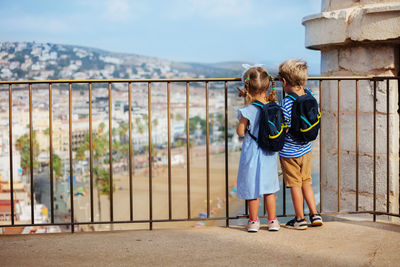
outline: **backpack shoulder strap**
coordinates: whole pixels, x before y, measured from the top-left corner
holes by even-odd
[[[266,105],[261,102],[257,100],[251,103],[251,104],[262,110],[263,110],[264,107]],[[250,131],[247,127],[246,129],[246,133],[247,131],[248,133],[252,139],[256,141],[257,142],[258,140]]]
[[[314,97],[315,97],[312,91],[310,90],[312,89],[307,88],[303,89],[305,90],[306,94],[308,94]]]
[[[263,109],[263,108],[265,104],[264,104],[261,102],[257,100],[253,102],[252,101],[252,105],[253,105],[259,108]]]
[[[286,96],[294,101],[296,101],[297,100],[299,96],[295,93],[291,93]]]
[[[247,128],[246,127],[246,131],[250,136],[251,138],[257,142],[259,140],[252,134],[251,134],[250,130]]]

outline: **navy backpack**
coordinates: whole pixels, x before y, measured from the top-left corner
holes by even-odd
[[[251,103],[260,109],[259,127],[258,138],[257,138],[247,129],[249,134],[258,144],[263,150],[276,152],[282,149],[284,144],[287,125],[286,125],[281,107],[274,102],[268,102],[264,104],[258,101]]]
[[[293,137],[293,139],[299,142],[304,143],[312,141],[317,138],[320,127],[320,121],[321,115],[318,109],[318,104],[311,92],[306,89],[306,94],[299,96],[294,93],[288,94],[290,95],[286,96],[294,100],[291,113],[291,126],[289,130],[289,134]]]

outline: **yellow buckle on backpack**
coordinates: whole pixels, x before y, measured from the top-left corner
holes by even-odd
[[[278,134],[277,134],[273,136],[269,135],[270,140],[271,139],[275,139],[279,137],[282,133],[284,128],[287,128],[287,124],[285,123],[284,122],[281,126],[281,129]]]
[[[317,116],[317,120],[318,118],[317,122],[316,122],[308,128],[306,129],[300,129],[301,132],[306,132],[310,130],[314,127],[320,122],[321,114],[320,112]]]

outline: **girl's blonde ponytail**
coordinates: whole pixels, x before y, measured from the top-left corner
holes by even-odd
[[[271,87],[272,87],[271,91],[267,96],[267,101],[270,102],[276,102],[278,101],[277,99],[277,95],[276,97],[277,93],[275,87],[275,81],[273,76],[269,75],[269,78],[271,82]]]

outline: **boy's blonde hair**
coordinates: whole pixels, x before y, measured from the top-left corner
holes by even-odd
[[[246,100],[246,104],[253,102],[252,96],[256,94],[268,91],[271,82],[273,90],[271,92],[266,98],[267,101],[277,101],[276,94],[274,79],[268,72],[267,70],[261,67],[253,67],[248,69],[243,76],[244,80],[244,87],[246,94],[245,93]]]
[[[289,85],[294,86],[300,86],[304,87],[306,84],[308,77],[308,67],[306,62],[301,60],[293,59],[289,59],[280,64],[279,69],[278,77],[280,79],[284,78]]]

